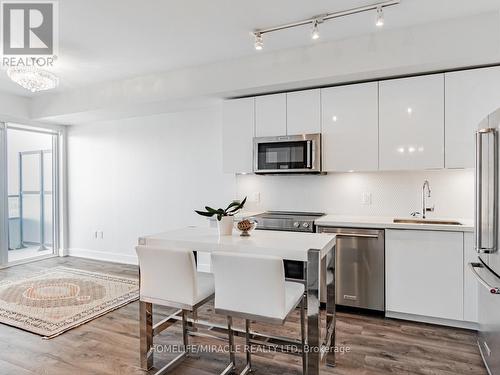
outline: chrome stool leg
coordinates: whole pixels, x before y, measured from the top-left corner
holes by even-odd
[[[251,372],[252,372],[251,361],[251,351],[250,330],[250,320],[246,318],[245,323],[245,334],[246,344],[245,348],[246,354],[246,365],[240,375],[245,375]]]
[[[234,333],[232,326],[232,318],[231,316],[227,316],[227,323],[228,331],[229,345],[230,359],[230,363],[226,368],[220,375],[225,375],[233,373],[235,369],[235,362],[236,364],[235,355]]]
[[[187,355],[188,350],[189,340],[188,336],[189,336],[188,328],[187,315],[186,317],[187,313],[186,310],[182,310],[182,323],[183,341],[184,351]]]
[[[190,324],[190,330],[193,332],[197,332],[196,322],[198,321],[198,312],[196,308],[194,308],[192,312],[192,321]]]
[[[305,322],[306,318],[305,310],[306,302],[305,298],[303,297],[301,302],[300,305],[300,314],[301,332],[302,354],[302,359],[303,375],[307,374],[307,354],[305,349],[306,347],[306,326]]]

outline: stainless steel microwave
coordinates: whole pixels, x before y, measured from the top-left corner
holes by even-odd
[[[299,173],[321,173],[321,134],[306,134],[304,135],[283,136],[269,137],[254,137],[254,172],[258,174]]]

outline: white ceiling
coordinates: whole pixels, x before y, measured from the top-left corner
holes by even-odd
[[[321,38],[316,42],[311,41],[309,27],[280,31],[264,37],[265,51],[255,52],[249,32],[255,28],[271,26],[313,16],[322,13],[342,10],[373,3],[378,0],[268,0],[181,0],[59,0],[60,52],[54,71],[60,78],[59,92],[102,82],[118,80],[148,74],[205,64],[278,50],[376,32],[374,12],[354,15],[324,23],[320,26]],[[386,29],[405,27],[445,19],[455,18],[500,9],[500,0],[402,0],[400,5],[385,10]],[[0,91],[27,96],[33,95],[8,80],[4,73],[0,73]]]

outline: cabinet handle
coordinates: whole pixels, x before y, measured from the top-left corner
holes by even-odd
[[[306,166],[307,168],[311,168],[312,166],[311,158],[312,152],[311,147],[312,149],[311,144],[312,143],[311,141],[307,141],[306,146],[306,153],[307,157]]]
[[[484,266],[480,263],[469,263],[469,267],[475,277],[480,283],[482,285],[487,289],[488,289],[491,294],[500,294],[500,289],[497,287],[492,286],[489,284],[480,276],[476,270],[476,268],[484,268]]]

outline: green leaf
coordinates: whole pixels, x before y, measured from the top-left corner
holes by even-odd
[[[205,208],[207,211],[208,212],[214,213],[214,214],[218,211],[208,206],[205,206]]]
[[[243,208],[244,204],[246,203],[247,197],[245,197],[243,201],[240,202],[242,203],[238,203],[236,207],[232,208],[229,212],[234,213],[239,210]]]
[[[237,201],[233,201],[231,204],[230,203],[226,209],[226,211],[235,206],[239,206],[237,205],[241,204]]]
[[[202,216],[208,217],[212,217],[214,214],[215,213],[201,211],[195,210],[196,213]]]

